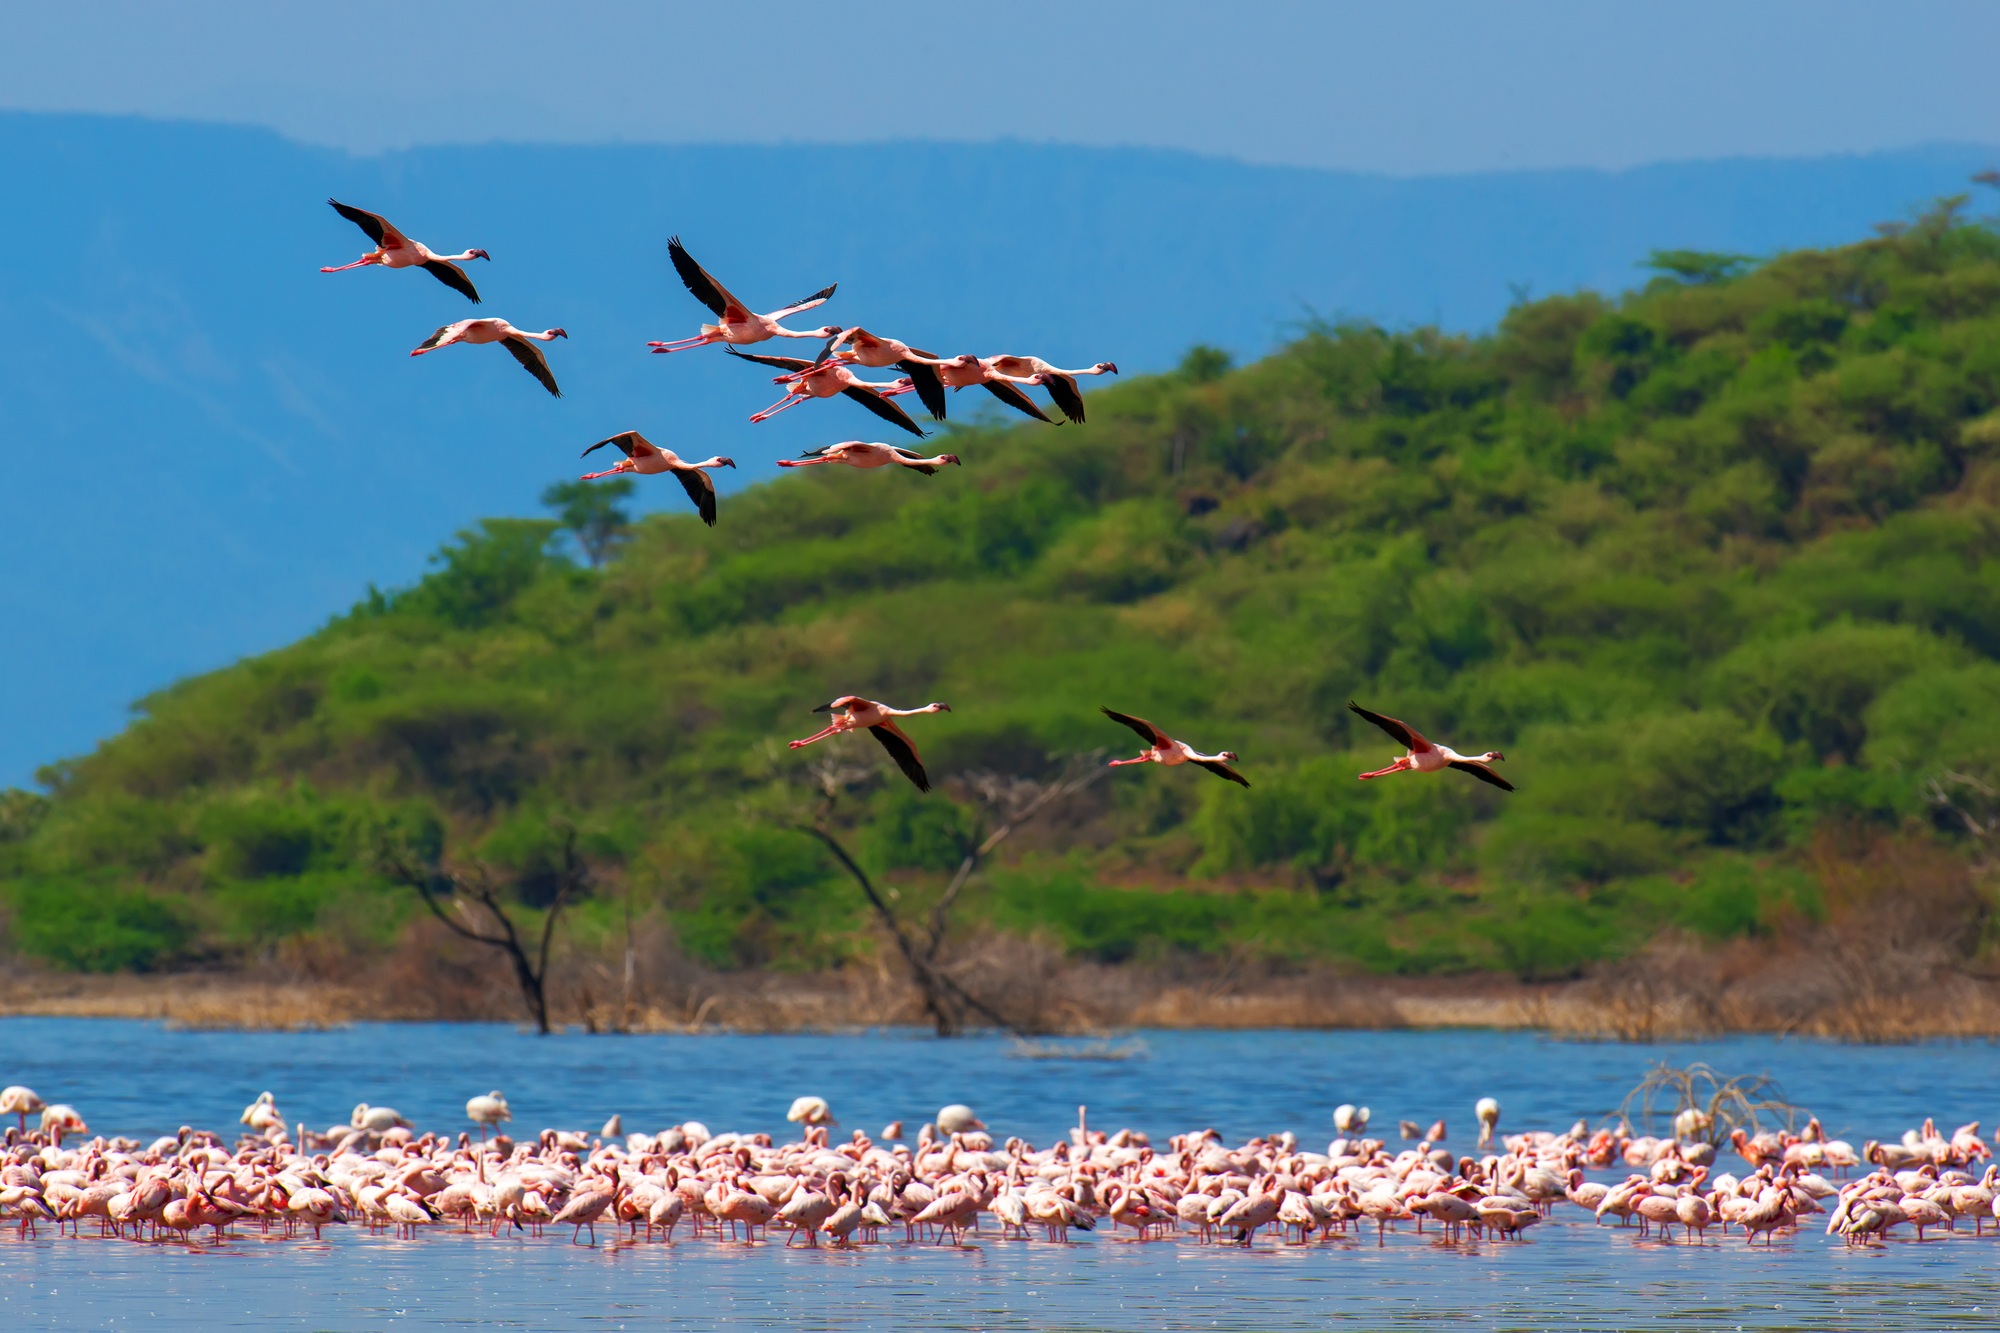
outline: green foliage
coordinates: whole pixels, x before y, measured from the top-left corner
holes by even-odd
[[[972,914],[1100,960],[1243,952],[1398,972],[1502,968],[1530,977],[1563,977],[1671,927],[1714,938],[1772,933],[1822,910],[1802,849],[1829,829],[1929,837],[1967,856],[2000,814],[2000,236],[1945,203],[1899,232],[1845,248],[1768,259],[1665,251],[1644,291],[1522,301],[1485,337],[1324,324],[1255,365],[1197,346],[1173,373],[1091,385],[1089,425],[952,425],[964,470],[925,480],[815,468],[731,495],[713,532],[683,513],[624,519],[625,481],[550,487],[556,520],[490,519],[456,536],[414,587],[369,598],[302,642],[148,697],[123,735],[42,774],[46,794],[0,793],[0,880],[10,948],[72,968],[142,968],[238,958],[302,936],[377,948],[410,907],[375,876],[383,845],[430,862],[448,841],[477,855],[531,913],[552,894],[565,826],[597,870],[667,913],[686,949],[721,966],[838,967],[872,949],[866,906],[820,844],[793,827],[810,795],[794,780],[821,757],[883,766],[869,737],[841,737],[794,756],[810,704],[850,690],[906,706],[941,698],[955,711],[910,723],[939,790],[922,796],[897,777],[842,804],[850,847],[906,912],[920,913],[956,866],[978,820],[948,794],[963,771],[1046,779],[1074,752],[1134,745],[1098,706],[1146,715],[1199,747],[1240,751],[1249,791],[1192,770],[1122,769],[1057,817],[1014,839],[964,902]],[[1401,717],[1462,750],[1504,749],[1511,796],[1453,774],[1355,782],[1396,748],[1346,711],[1349,698]],[[559,531],[575,539],[591,571],[553,552]]]

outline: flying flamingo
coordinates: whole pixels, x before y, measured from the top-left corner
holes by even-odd
[[[1051,424],[1058,424],[1007,378],[998,374],[984,361],[972,354],[966,353],[952,358],[932,359],[925,363],[935,367],[944,386],[957,390],[965,387],[982,386],[1004,403],[1033,418]],[[911,359],[920,359],[924,354],[912,352]]]
[[[678,340],[649,342],[654,353],[669,353],[720,342],[744,346],[776,337],[797,338],[830,338],[842,332],[836,325],[809,330],[790,330],[779,325],[782,318],[818,307],[834,294],[837,283],[769,314],[755,314],[702,268],[687,252],[677,235],[669,239],[669,254],[675,268],[690,293],[715,314],[719,323],[702,325],[698,335]]]
[[[814,712],[842,711],[823,730],[809,737],[789,742],[787,748],[798,749],[830,736],[865,728],[870,731],[920,791],[930,791],[930,783],[914,745],[895,723],[895,718],[952,711],[947,703],[934,702],[915,709],[899,710],[849,694],[815,708]]]
[[[1085,421],[1084,401],[1075,377],[1118,373],[1118,367],[1112,362],[1100,362],[1086,369],[1066,370],[1054,366],[1038,357],[1029,356],[1001,355],[982,359],[982,363],[993,378],[1016,384],[1039,384],[1048,389],[1051,398],[1070,421],[1080,423]]]
[[[845,441],[804,452],[799,460],[779,460],[777,466],[787,468],[806,467],[834,463],[865,469],[894,464],[928,475],[935,474],[943,465],[960,465],[960,459],[955,454],[942,454],[927,458],[913,450],[877,442]]]
[[[1229,750],[1213,755],[1203,755],[1182,742],[1176,741],[1148,721],[1106,708],[1100,709],[1107,717],[1130,728],[1148,742],[1148,748],[1132,759],[1110,761],[1110,767],[1155,762],[1170,766],[1191,762],[1246,788],[1251,784],[1228,765],[1239,760],[1239,756]]]
[[[470,249],[455,255],[439,255],[405,236],[380,215],[346,205],[330,198],[326,201],[342,216],[358,225],[374,243],[376,248],[351,264],[321,268],[320,272],[329,273],[374,265],[396,268],[419,266],[430,272],[439,280],[476,303],[481,301],[475,287],[457,263],[474,259],[490,260],[490,256],[484,249]]]
[[[622,473],[649,475],[670,472],[674,474],[696,506],[703,521],[712,528],[716,522],[716,495],[713,483],[703,469],[725,466],[735,468],[734,460],[718,455],[698,463],[685,462],[672,452],[654,446],[637,431],[625,431],[589,446],[582,457],[606,445],[616,445],[627,457],[605,471],[584,474],[580,479],[595,479]]]
[[[525,340],[546,341],[568,336],[564,329],[552,328],[539,333],[517,329],[505,320],[496,318],[479,318],[458,321],[440,328],[409,354],[414,357],[456,343],[482,344],[498,342],[554,396],[561,397],[561,392],[541,350]]]
[[[934,419],[943,420],[946,415],[944,384],[938,369],[940,361],[933,353],[913,348],[898,340],[874,334],[858,325],[837,331],[823,350],[815,365],[823,365],[830,360],[872,369],[898,368],[910,377],[921,400]]]
[[[1367,710],[1350,700],[1349,709],[1369,721],[1408,748],[1408,753],[1383,769],[1359,774],[1360,779],[1365,780],[1406,771],[1433,772],[1449,767],[1467,772],[1482,781],[1511,792],[1516,789],[1489,766],[1491,761],[1505,758],[1504,754],[1496,749],[1477,756],[1463,756],[1448,747],[1435,745],[1401,721]]]
[[[914,390],[913,382],[906,378],[881,385],[861,380],[845,364],[812,362],[802,359],[736,352],[732,347],[729,355],[787,371],[772,382],[786,385],[786,396],[777,403],[749,417],[752,423],[764,421],[808,399],[845,395],[858,402],[883,419],[922,438],[924,431],[900,408],[887,399]]]

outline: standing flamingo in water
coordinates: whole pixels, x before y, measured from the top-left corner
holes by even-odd
[[[853,399],[884,420],[921,437],[925,432],[889,398],[913,391],[913,382],[906,378],[884,384],[862,381],[844,363],[807,361],[803,359],[737,352],[731,347],[730,356],[784,370],[787,374],[774,378],[773,382],[786,385],[786,396],[772,406],[750,416],[751,423],[762,422],[807,400],[843,395]]]
[[[441,327],[409,354],[414,357],[455,343],[482,344],[498,342],[555,397],[562,397],[561,392],[541,350],[526,340],[547,341],[568,336],[564,329],[552,328],[539,333],[517,329],[505,320],[496,318],[479,318],[460,321]]]
[[[1151,723],[1139,718],[1106,708],[1100,709],[1107,717],[1130,728],[1148,742],[1148,748],[1132,759],[1110,761],[1110,767],[1155,762],[1170,766],[1191,763],[1247,788],[1251,784],[1228,765],[1239,760],[1239,756],[1229,750],[1213,755],[1204,755],[1182,742],[1175,740]]]
[[[777,466],[785,468],[807,467],[835,463],[863,469],[875,468],[893,464],[928,475],[935,474],[941,466],[961,464],[957,455],[943,454],[927,458],[912,450],[898,446],[860,441],[846,441],[804,452],[799,460],[779,460]]]
[[[476,303],[481,301],[475,287],[457,263],[474,259],[491,260],[484,249],[469,249],[457,255],[439,255],[407,237],[380,215],[346,205],[330,198],[326,201],[342,216],[358,225],[375,244],[375,249],[350,264],[321,268],[320,272],[329,273],[374,265],[396,268],[419,266],[430,272],[439,280]]]
[[[798,749],[830,736],[867,728],[920,791],[930,791],[930,783],[913,742],[896,724],[895,718],[952,711],[947,703],[935,702],[917,708],[903,710],[850,695],[816,707],[813,712],[840,711],[826,727],[814,735],[787,743],[789,749]]]
[[[669,240],[669,252],[673,265],[690,293],[715,314],[719,323],[702,325],[698,335],[674,341],[653,341],[648,344],[655,353],[670,353],[720,342],[736,345],[754,344],[775,337],[798,338],[831,338],[842,331],[835,325],[809,330],[791,330],[780,326],[780,319],[818,307],[833,295],[838,284],[831,284],[810,296],[768,314],[756,314],[718,282],[689,255],[677,235]]]
[[[736,466],[732,459],[719,455],[698,463],[685,462],[672,452],[653,445],[636,431],[626,431],[590,445],[581,455],[586,457],[592,452],[607,445],[616,445],[627,457],[607,470],[582,475],[580,479],[589,480],[625,473],[648,475],[670,472],[674,474],[695,504],[704,522],[713,528],[717,517],[716,495],[713,483],[704,469]]]
[[[1478,756],[1464,756],[1447,747],[1434,744],[1399,720],[1375,713],[1350,701],[1349,710],[1369,721],[1408,748],[1408,753],[1383,769],[1359,774],[1360,779],[1366,780],[1405,771],[1434,772],[1448,767],[1467,772],[1480,780],[1510,792],[1516,789],[1489,766],[1491,761],[1505,758],[1502,752],[1494,750]]]

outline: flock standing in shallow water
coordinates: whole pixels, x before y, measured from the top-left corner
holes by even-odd
[[[825,305],[837,292],[837,282],[768,313],[757,313],[699,263],[675,234],[667,243],[670,262],[688,292],[715,316],[692,336],[647,344],[654,353],[667,354],[720,344],[732,357],[783,371],[772,381],[785,389],[784,398],[748,418],[758,423],[815,398],[847,397],[890,424],[922,438],[924,430],[892,399],[913,392],[935,421],[947,417],[946,391],[981,385],[1009,406],[1044,423],[1053,421],[1024,391],[1024,387],[1042,386],[1065,421],[1082,423],[1087,415],[1078,378],[1119,372],[1111,361],[1065,370],[1037,356],[962,354],[945,358],[856,325],[793,329],[782,321]],[[420,267],[476,304],[482,300],[460,263],[491,258],[483,248],[442,256],[406,236],[384,217],[328,198],[330,207],[362,230],[375,247],[353,263],[321,268],[324,274],[369,266]],[[709,527],[717,523],[717,497],[709,469],[737,466],[723,455],[691,463],[632,429],[598,440],[582,453],[614,445],[626,456],[608,470],[584,474],[585,481],[615,475],[675,475]],[[882,743],[903,773],[923,792],[931,786],[915,743],[892,719],[949,710],[943,703],[905,711],[850,694],[814,710],[840,713],[826,730],[790,745],[794,749],[842,732],[865,728]],[[473,318],[442,325],[410,353],[416,357],[457,343],[502,345],[552,396],[563,396],[540,344],[569,336],[560,326],[533,333],[496,318]],[[1458,769],[1507,792],[1515,789],[1490,766],[1501,751],[1470,757],[1432,743],[1404,723],[1350,703],[1350,708],[1405,746],[1407,752],[1386,768],[1358,775],[1365,780],[1397,773]],[[798,460],[779,460],[781,468],[837,463],[865,470],[890,466],[927,475],[961,462],[955,453],[927,457],[899,445],[851,440],[807,450]],[[1247,789],[1233,750],[1207,756],[1143,719],[1105,707],[1105,716],[1138,732],[1148,745],[1136,758],[1111,761],[1113,765],[1192,763]],[[776,339],[825,340],[812,359],[746,353],[737,350]],[[886,383],[862,380],[855,367],[903,370],[903,377]]]
[[[0,1114],[39,1115],[40,1129],[8,1128],[0,1155],[0,1214],[25,1238],[50,1225],[60,1234],[220,1243],[238,1228],[295,1237],[343,1223],[412,1236],[433,1228],[597,1240],[600,1225],[635,1242],[691,1237],[756,1243],[775,1226],[790,1244],[852,1246],[900,1236],[907,1243],[965,1243],[968,1234],[1065,1242],[1075,1230],[1210,1242],[1316,1244],[1344,1237],[1386,1244],[1391,1231],[1513,1240],[1566,1206],[1671,1243],[1707,1244],[1731,1236],[1768,1244],[1824,1214],[1824,1232],[1856,1245],[1970,1225],[1975,1236],[2000,1216],[1995,1164],[1975,1122],[1943,1135],[1930,1120],[1892,1144],[1869,1142],[1859,1152],[1809,1120],[1801,1133],[1733,1133],[1729,1143],[1743,1170],[1719,1170],[1717,1147],[1701,1138],[1635,1136],[1623,1127],[1498,1135],[1499,1103],[1479,1100],[1478,1156],[1447,1149],[1444,1121],[1400,1151],[1367,1135],[1368,1109],[1342,1105],[1333,1116],[1341,1137],[1313,1152],[1288,1131],[1231,1144],[1212,1128],[1174,1136],[1158,1149],[1144,1133],[1091,1131],[1083,1107],[1066,1139],[1042,1148],[1015,1136],[999,1142],[967,1105],[947,1105],[907,1143],[900,1123],[835,1142],[831,1107],[817,1095],[796,1098],[787,1116],[803,1136],[781,1144],[762,1134],[713,1133],[696,1122],[625,1136],[615,1115],[598,1135],[551,1128],[518,1142],[499,1132],[513,1117],[501,1091],[471,1097],[465,1113],[481,1135],[417,1133],[394,1108],[357,1104],[347,1125],[290,1130],[269,1091],[243,1111],[236,1144],[187,1128],[149,1143],[101,1137],[65,1145],[90,1131],[72,1107],[45,1105],[29,1088],[0,1092]],[[1705,1134],[1710,1122],[1693,1110],[1677,1118],[1677,1135]]]

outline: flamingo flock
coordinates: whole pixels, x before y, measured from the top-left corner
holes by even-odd
[[[1625,1124],[1512,1134],[1476,1156],[1449,1149],[1442,1119],[1420,1138],[1416,1122],[1402,1122],[1405,1147],[1367,1136],[1367,1108],[1339,1107],[1334,1139],[1318,1152],[1288,1131],[1231,1143],[1211,1127],[1171,1136],[1159,1147],[1143,1132],[1090,1130],[1085,1107],[1066,1136],[1042,1148],[1018,1136],[999,1140],[966,1104],[945,1106],[906,1143],[899,1121],[874,1139],[857,1129],[841,1140],[826,1099],[800,1095],[785,1116],[801,1136],[781,1144],[762,1133],[715,1133],[693,1120],[653,1133],[623,1133],[616,1115],[597,1134],[553,1127],[517,1141],[503,1133],[512,1113],[500,1090],[469,1098],[464,1112],[481,1133],[418,1132],[395,1109],[358,1104],[348,1122],[320,1132],[288,1124],[268,1091],[245,1108],[237,1140],[187,1128],[151,1141],[93,1137],[77,1112],[15,1086],[0,1095],[0,1107],[41,1106],[38,1129],[9,1128],[0,1147],[0,1213],[23,1238],[54,1233],[219,1244],[240,1231],[319,1238],[330,1224],[413,1237],[434,1229],[599,1242],[599,1227],[626,1243],[688,1239],[757,1244],[780,1232],[793,1247],[1035,1240],[1064,1243],[1076,1232],[1233,1245],[1387,1242],[1392,1231],[1444,1239],[1516,1240],[1547,1222],[1627,1228],[1660,1244],[1774,1244],[1815,1224],[1852,1247],[1931,1238],[1936,1230],[2000,1234],[2000,1169],[1974,1123],[1944,1135],[1931,1120],[1892,1143],[1832,1140],[1814,1118],[1797,1133],[1735,1131],[1729,1144],[1742,1169],[1728,1171],[1712,1141],[1632,1134]],[[1475,1108],[1483,1140],[1492,1136],[1500,1106],[1488,1097]],[[1681,1128],[1706,1128],[1706,1119],[1688,1112]]]
[[[775,370],[784,397],[748,418],[756,424],[814,400],[844,397],[904,432],[923,438],[925,431],[894,399],[913,393],[933,420],[945,420],[950,392],[979,385],[1025,416],[1056,424],[1024,390],[1043,387],[1064,422],[1083,423],[1087,415],[1079,378],[1119,373],[1111,360],[1068,370],[1038,356],[962,354],[945,357],[857,325],[791,328],[783,321],[817,309],[834,298],[838,283],[760,314],[695,259],[677,234],[667,244],[668,260],[688,293],[714,316],[688,337],[647,343],[655,354],[671,354],[719,344],[733,358]],[[331,208],[361,229],[375,247],[351,264],[321,268],[326,274],[371,266],[423,269],[476,304],[481,299],[460,264],[491,257],[483,248],[442,255],[409,238],[380,215],[329,199]],[[680,482],[706,526],[718,521],[718,498],[710,470],[737,465],[720,454],[695,463],[627,428],[585,447],[583,456],[613,445],[624,458],[580,479],[671,474]],[[789,744],[795,750],[841,733],[866,729],[920,792],[932,789],[916,745],[894,719],[951,710],[943,702],[904,710],[853,694],[816,708],[837,714],[823,731]],[[409,354],[415,358],[456,344],[499,344],[557,399],[563,395],[542,344],[569,337],[564,327],[524,330],[498,317],[460,319],[440,326]],[[1350,703],[1351,710],[1395,739],[1406,751],[1385,768],[1359,774],[1362,781],[1405,772],[1429,773],[1454,768],[1505,792],[1515,788],[1491,766],[1505,757],[1497,750],[1468,756],[1432,742],[1403,722]],[[924,454],[901,445],[845,439],[775,462],[783,469],[837,464],[861,470],[891,469],[929,476],[963,464],[957,453]],[[1105,707],[1105,717],[1136,732],[1147,744],[1137,757],[1110,761],[1111,766],[1191,764],[1248,789],[1234,750],[1205,754],[1144,719]],[[780,339],[822,341],[813,357],[780,356],[739,350]],[[863,380],[855,368],[902,371],[894,381]]]

